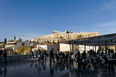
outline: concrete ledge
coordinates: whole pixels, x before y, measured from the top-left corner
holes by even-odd
[[[7,61],[10,61],[21,60],[30,58],[30,55],[14,55],[12,56],[7,56]],[[4,61],[4,57],[2,55],[1,60],[2,61]]]

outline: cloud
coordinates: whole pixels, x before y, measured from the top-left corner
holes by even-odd
[[[97,23],[94,27],[95,30],[100,32],[100,34],[107,34],[112,33],[116,33],[116,29],[115,31],[116,27],[116,21],[112,21],[110,22],[106,22],[98,24]]]
[[[112,27],[110,26],[115,27],[116,25],[116,21],[110,21],[112,22],[107,22],[95,25],[98,27]]]
[[[87,31],[92,32],[99,32],[100,36],[101,35],[107,34],[116,33],[116,29],[115,31],[116,27],[116,21],[112,21],[110,22],[105,22],[93,25],[94,26],[88,27],[86,29]]]
[[[87,14],[85,15],[90,16],[92,16],[90,15],[96,14],[103,11],[105,11],[109,12],[110,10],[115,11],[116,9],[116,0],[109,0],[108,2],[102,3],[100,4],[96,7],[88,10]],[[106,12],[104,12],[104,13],[105,13]]]
[[[116,8],[116,0],[108,0],[111,2],[105,3],[99,7],[99,10],[103,10],[112,9]]]
[[[94,26],[90,25],[92,26],[70,26],[66,28],[69,30],[75,32],[80,32],[78,31],[83,32],[99,32],[100,36],[101,35],[107,34],[116,33],[116,21],[112,21],[110,22],[105,22],[93,25]]]

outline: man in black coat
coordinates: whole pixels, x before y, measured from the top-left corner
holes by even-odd
[[[7,58],[6,60],[7,56],[7,52],[5,51],[4,50],[4,55],[3,53],[5,63],[7,62]]]
[[[50,54],[50,63],[53,59],[54,62],[54,54],[53,49],[51,49]]]

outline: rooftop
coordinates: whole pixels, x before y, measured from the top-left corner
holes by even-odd
[[[40,45],[57,45],[55,44],[46,43],[44,44],[37,44]]]
[[[112,33],[114,34],[110,34],[98,36],[86,38],[77,39],[73,40],[66,41],[60,42],[63,43],[75,44],[82,45],[101,45],[99,44],[105,45],[105,43],[108,43],[110,45],[115,45],[116,41],[116,33]]]

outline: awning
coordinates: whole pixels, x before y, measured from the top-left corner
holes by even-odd
[[[116,45],[116,33],[112,34],[110,34],[98,36],[86,38],[84,38],[72,40],[60,42],[61,43],[71,44],[84,45],[97,46],[101,45],[104,46],[107,44],[108,45]]]

